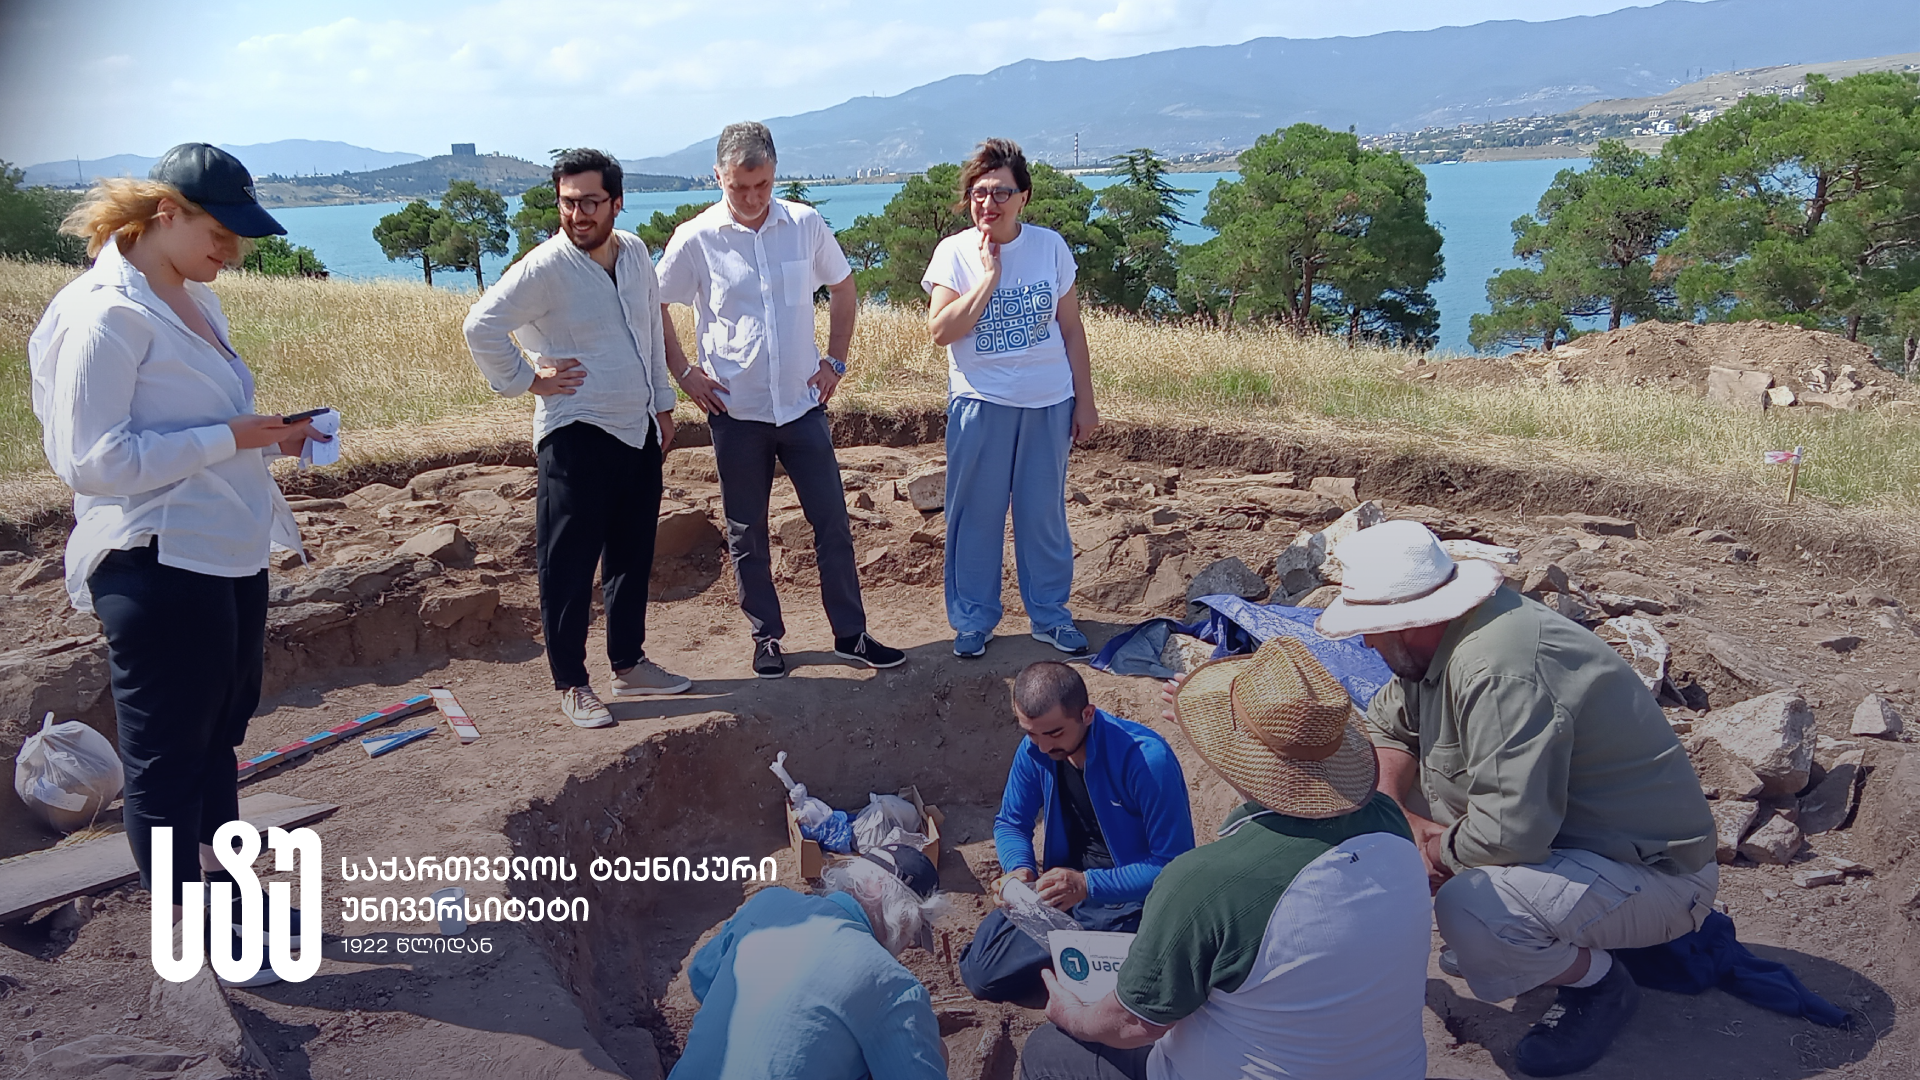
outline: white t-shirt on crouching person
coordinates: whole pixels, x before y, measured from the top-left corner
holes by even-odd
[[[950,396],[1021,408],[1046,408],[1073,397],[1072,375],[1057,319],[1058,301],[1074,283],[1077,269],[1069,247],[1056,231],[1025,223],[1013,241],[1000,247],[1002,273],[990,303],[968,336],[948,346]],[[972,228],[940,241],[921,283],[929,293],[938,284],[965,295],[984,275],[979,254],[980,232]]]

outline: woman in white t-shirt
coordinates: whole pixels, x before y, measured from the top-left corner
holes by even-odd
[[[975,228],[946,238],[938,245],[921,284],[931,295],[929,326],[934,343],[948,348],[950,392],[946,434],[947,454],[945,596],[956,656],[980,657],[1002,615],[1003,536],[1009,507],[1013,514],[1016,568],[1032,636],[1068,653],[1084,653],[1089,646],[1066,607],[1072,581],[1074,551],[1065,513],[1066,465],[1071,444],[1089,437],[1099,421],[1092,395],[1089,352],[1074,285],[1077,265],[1060,234],[1019,220],[1033,189],[1023,152],[1010,140],[988,139],[963,163],[959,194]]]

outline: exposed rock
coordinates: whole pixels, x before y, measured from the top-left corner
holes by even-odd
[[[1385,515],[1376,503],[1367,501],[1350,510],[1322,532],[1325,555],[1318,572],[1320,577],[1326,582],[1339,583],[1343,581],[1343,569],[1334,553],[1340,542],[1360,530],[1378,525],[1385,520]]]
[[[663,474],[668,481],[682,483],[717,483],[719,479],[714,449],[710,446],[673,449],[664,457]],[[837,455],[843,468],[848,465],[846,454],[843,450]]]
[[[1118,538],[1104,551],[1078,561],[1074,595],[1097,606],[1113,611],[1139,607],[1156,583],[1157,573],[1169,558],[1186,555],[1190,546],[1185,531],[1173,530],[1165,533],[1138,533]],[[1156,597],[1165,592],[1172,581],[1159,577]],[[1169,603],[1185,594],[1185,582],[1181,581],[1179,591],[1168,596]],[[1169,573],[1181,572],[1185,569],[1177,563]]]
[[[1311,521],[1332,521],[1341,516],[1343,508],[1340,503],[1319,492],[1290,488],[1261,487],[1233,493],[1239,498],[1250,504],[1276,515]]]
[[[283,607],[276,607],[268,609],[267,626],[269,632],[295,636],[305,636],[345,624],[351,617],[351,609],[343,603],[301,602]]]
[[[1193,605],[1185,603],[1193,595],[1189,583],[1193,576],[1194,566],[1198,565],[1191,557],[1183,554],[1163,559],[1155,571],[1139,604],[1146,610],[1155,613],[1168,613],[1174,610],[1183,610],[1190,619]]]
[[[1598,635],[1619,650],[1650,692],[1657,693],[1666,680],[1671,648],[1665,639],[1653,625],[1645,620],[1630,616],[1617,616],[1607,620],[1598,629]]]
[[[1763,657],[1743,642],[1723,633],[1709,632],[1705,638],[1706,649],[1709,656],[1735,678],[1755,686],[1792,687],[1798,682],[1794,676],[1774,666],[1770,660]]]
[[[1454,560],[1471,559],[1490,562],[1502,565],[1517,565],[1521,559],[1517,549],[1465,539],[1441,540],[1441,548]]]
[[[943,549],[945,540],[943,531],[933,531],[922,529],[913,532],[909,537],[909,542],[914,544]]]
[[[1340,587],[1336,585],[1327,585],[1316,589],[1297,601],[1294,606],[1325,610],[1340,594]]]
[[[1591,593],[1593,599],[1609,616],[1622,616],[1637,612],[1656,616],[1665,614],[1668,609],[1665,603],[1651,598],[1607,592]]]
[[[1787,386],[1774,386],[1767,391],[1768,405],[1775,407],[1788,407],[1794,405],[1797,399],[1793,390]]]
[[[1187,673],[1211,659],[1215,644],[1184,634],[1172,633],[1163,647],[1160,659],[1162,665],[1177,673]]]
[[[31,1059],[32,1075],[49,1080],[94,1080],[109,1076],[115,1080],[176,1080],[200,1071],[197,1067],[206,1064],[209,1055],[126,1035],[97,1033],[52,1048]],[[211,1075],[225,1075],[227,1070],[222,1069]]]
[[[1713,366],[1709,369],[1706,393],[1707,401],[1747,411],[1758,412],[1764,411],[1768,405],[1767,391],[1773,383],[1773,377],[1765,372]]]
[[[946,470],[944,466],[922,469],[905,478],[904,485],[906,497],[918,511],[925,512],[943,510],[946,484]]]
[[[875,502],[869,491],[859,490],[852,498],[848,500],[848,504],[851,508],[872,511],[875,507]]]
[[[1826,648],[1836,653],[1847,653],[1852,651],[1862,644],[1863,639],[1857,636],[1842,634],[1821,639],[1816,644],[1821,647]]]
[[[497,588],[485,586],[467,585],[438,590],[429,593],[420,600],[419,614],[422,620],[433,626],[447,628],[464,619],[470,618],[478,622],[490,621],[498,604],[500,594]]]
[[[1567,593],[1548,593],[1541,597],[1541,602],[1567,619],[1583,624],[1598,622],[1605,618],[1604,613],[1598,609]]]
[[[1216,561],[1202,569],[1192,580],[1186,591],[1189,619],[1200,618],[1203,613],[1199,605],[1191,603],[1200,596],[1223,594],[1238,596],[1250,600],[1261,600],[1271,592],[1268,582],[1249,568],[1238,557],[1229,557]]]
[[[82,716],[104,700],[108,685],[107,649],[103,639],[97,637],[64,639],[0,652],[0,715],[29,718],[36,723],[48,710],[57,713],[59,718]]]
[[[1177,523],[1183,515],[1177,510],[1171,507],[1161,506],[1153,509],[1150,519],[1151,524],[1157,526],[1163,526]]]
[[[1692,762],[1704,788],[1716,789],[1722,797],[1721,801],[1754,799],[1764,791],[1765,784],[1746,763],[1715,740],[1700,738],[1693,740]]]
[[[11,587],[14,592],[24,591],[61,578],[64,574],[64,561],[59,559],[41,557],[26,563],[12,578]]]
[[[444,566],[463,566],[469,564],[475,553],[475,548],[457,525],[442,523],[417,534],[400,545],[398,553],[402,555],[413,555],[432,559]]]
[[[1638,536],[1637,524],[1630,520],[1606,516],[1577,513],[1551,516],[1541,519],[1545,522],[1556,524],[1592,535],[1632,539]]]
[[[157,978],[150,989],[148,1009],[156,1017],[168,1020],[168,1030],[189,1033],[202,1045],[211,1047],[220,1063],[252,1075],[274,1076],[270,1060],[234,1015],[233,1009],[210,967],[183,983],[176,984]],[[202,1075],[196,1071],[181,1077],[186,1080]]]
[[[1871,694],[1861,701],[1853,714],[1850,733],[1854,735],[1893,739],[1898,738],[1903,730],[1903,719],[1892,704],[1878,694]]]
[[[1755,802],[1722,798],[1709,804],[1715,822],[1716,836],[1716,861],[1723,864],[1732,862],[1739,853],[1739,845],[1758,818],[1759,808]]]
[[[1548,563],[1529,570],[1523,581],[1521,592],[1539,597],[1547,593],[1569,593],[1574,591],[1565,570],[1555,563]]]
[[[1793,881],[1796,886],[1805,889],[1841,883],[1845,876],[1841,871],[1832,869],[1811,869],[1794,872]]]
[[[348,504],[342,499],[318,498],[292,495],[286,497],[290,509],[295,512],[319,512],[348,509]]]
[[[682,557],[704,551],[718,551],[722,546],[722,537],[703,510],[689,507],[663,512],[656,524],[655,559]]]
[[[1775,816],[1768,820],[1738,844],[1738,852],[1758,864],[1788,865],[1804,845],[1803,835],[1797,826],[1783,817]]]
[[[787,549],[797,551],[812,550],[814,543],[814,530],[802,512],[795,511],[777,517],[770,524],[770,531],[775,541]]]
[[[1862,751],[1854,750],[1839,756],[1828,770],[1825,777],[1806,795],[1799,800],[1799,815],[1796,823],[1804,834],[1811,836],[1840,827],[1851,816],[1861,775]]]
[[[1344,511],[1359,505],[1360,500],[1357,494],[1357,479],[1349,477],[1316,477],[1310,483],[1309,490],[1322,495],[1340,505]]]
[[[535,483],[535,470],[527,467],[496,465],[463,464],[422,472],[412,478],[406,489],[411,499],[418,501],[433,500],[450,501],[466,491],[486,490],[508,499],[517,496],[523,487]]]
[[[10,548],[0,548],[0,569],[16,566],[31,561],[31,557],[24,552]]]
[[[489,490],[470,490],[459,493],[454,502],[462,513],[473,514],[484,516],[498,516],[511,513],[514,504],[497,492]]]
[[[368,512],[401,500],[408,497],[407,490],[382,483],[367,484],[342,498],[342,502],[350,507]]]
[[[440,575],[442,571],[434,561],[406,555],[395,555],[368,562],[329,567],[303,582],[277,585],[270,590],[269,604],[283,606],[305,602],[349,603],[372,599],[387,591]]]
[[[1815,717],[1799,692],[1785,691],[1764,695],[1709,713],[1695,724],[1694,734],[1718,742],[1745,763],[1764,782],[1764,794],[1791,794],[1804,788],[1809,780],[1815,736]]]
[[[1284,580],[1291,572],[1302,571],[1312,574],[1318,581],[1318,572],[1327,555],[1327,545],[1324,533],[1301,530],[1291,543],[1275,557],[1274,574]]]
[[[382,547],[360,542],[329,547],[324,551],[329,564],[340,565],[365,562],[380,557],[386,549]]]

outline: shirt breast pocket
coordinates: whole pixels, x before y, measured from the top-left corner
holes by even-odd
[[[811,306],[813,298],[813,277],[811,264],[807,259],[782,262],[783,286],[786,304],[791,307]]]
[[[1463,746],[1459,742],[1434,743],[1424,754],[1425,767],[1430,772],[1451,782],[1459,782],[1467,771],[1466,756]]]

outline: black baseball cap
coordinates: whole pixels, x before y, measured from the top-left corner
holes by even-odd
[[[247,169],[237,158],[215,146],[203,143],[186,143],[168,150],[149,172],[149,179],[172,185],[186,198],[203,208],[224,226],[239,236],[253,238],[269,235],[285,235],[287,230],[261,207],[255,197],[253,180]]]
[[[862,857],[885,868],[923,899],[930,897],[939,884],[937,867],[917,848],[908,844],[889,844],[863,853]]]

